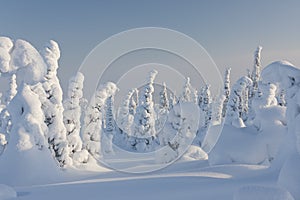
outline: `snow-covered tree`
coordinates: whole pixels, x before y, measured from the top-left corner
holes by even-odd
[[[169,97],[169,105],[170,109],[174,107],[178,102],[177,103],[176,93],[174,92],[175,93],[170,92]]]
[[[102,128],[102,122],[104,117],[103,114],[105,111],[105,103],[107,98],[111,96],[116,92],[117,88],[117,87],[114,83],[110,82],[100,86],[92,98],[88,107],[85,114],[83,132],[83,147],[92,155],[97,157],[102,156],[101,151],[101,135],[103,131]]]
[[[9,88],[4,98],[4,102],[5,104],[3,109],[1,109],[0,114],[0,133],[1,133],[7,138],[9,138],[9,136],[11,129],[12,122],[11,121],[11,114],[8,112],[7,107],[10,102],[16,94],[17,92],[16,75],[14,74],[12,74],[10,78],[9,87]]]
[[[187,147],[192,143],[196,135],[197,130],[199,125],[199,115],[195,115],[195,113],[200,113],[199,108],[196,104],[188,102],[181,102],[181,103],[174,105],[173,109],[170,110],[170,114],[168,120],[168,124],[172,125],[170,130],[167,129],[160,141],[161,141],[163,147],[156,151],[156,161],[162,163],[168,163],[173,161],[185,152]],[[169,133],[172,129],[174,131],[173,135]]]
[[[134,88],[133,90],[130,90],[122,102],[122,103],[118,111],[117,123],[119,128],[124,132],[128,134],[129,135],[131,135],[131,127],[133,123],[134,118],[134,114],[133,110],[135,110],[135,109],[136,104],[131,102],[134,101],[132,97],[132,94],[133,96],[135,92]]]
[[[224,79],[224,89],[223,93],[225,98],[223,104],[222,116],[224,119],[226,115],[227,105],[229,100],[230,92],[230,76],[231,68],[227,68],[225,72]]]
[[[154,105],[152,95],[154,91],[154,87],[153,86],[154,80],[157,74],[157,70],[152,70],[149,74],[149,76],[147,82],[142,91],[139,97],[139,103],[134,117],[134,121],[135,125],[133,134],[137,137],[144,137],[142,138],[148,137],[155,136],[156,132],[155,131],[155,126]]]
[[[160,109],[165,111],[169,110],[169,102],[167,89],[166,84],[164,81],[162,91],[160,93]]]
[[[81,107],[80,103],[83,96],[83,90],[82,92],[83,87],[84,77],[82,73],[78,72],[76,75],[69,80],[69,84],[68,89],[67,98],[63,103],[64,108],[63,117],[63,121],[66,128],[67,133],[67,137],[70,154],[70,155],[74,160],[73,156],[75,153],[79,153],[82,149],[82,141],[80,137],[81,121],[80,123],[81,113]]]
[[[36,92],[39,96],[42,103],[42,107],[45,118],[45,122],[48,128],[47,134],[47,138],[49,146],[58,162],[63,167],[68,165],[72,165],[72,160],[69,156],[70,152],[68,145],[66,129],[63,122],[63,111],[64,111],[62,103],[62,91],[57,74],[58,64],[58,60],[60,57],[60,52],[58,44],[55,41],[51,40],[45,47],[42,53],[45,62],[47,67],[47,72],[46,72],[44,81],[42,83],[42,87],[37,87]]]
[[[17,75],[13,74],[10,77],[9,88],[7,92],[6,93],[5,100],[5,104],[8,105],[9,103],[16,94],[17,93],[17,89],[16,76]]]
[[[218,97],[213,98],[212,105],[212,123],[216,125],[219,124],[221,124],[222,120],[222,118],[223,104],[225,99],[225,95],[221,95]]]
[[[0,133],[3,134],[7,141],[9,138],[9,136],[11,131],[12,123],[11,119],[11,115],[8,110],[7,107],[4,107],[0,112]],[[1,152],[0,154],[1,156]]]
[[[253,101],[253,106],[256,110],[262,108],[262,107],[266,107],[273,106],[278,104],[276,97],[276,92],[277,88],[275,84],[267,84],[259,83],[259,88],[261,95],[254,98]]]
[[[109,154],[113,153],[112,142],[114,135],[115,135],[116,127],[115,121],[113,113],[114,94],[113,92],[106,100],[105,104],[105,124],[104,133],[106,134],[102,134],[102,152],[108,154]]]
[[[205,129],[207,129],[209,125],[212,118],[212,107],[211,103],[212,99],[211,100],[210,85],[208,84],[207,83],[201,95],[202,103],[200,105],[200,109],[202,112],[204,116],[204,122],[202,126]]]
[[[129,105],[129,114],[130,114],[134,116],[136,112],[136,110],[138,103],[138,97],[139,97],[138,93],[138,89],[136,88],[134,88],[132,92],[132,94],[130,98]]]
[[[44,122],[44,114],[41,108],[41,103],[37,94],[32,90],[32,86],[25,83],[26,84],[18,85],[18,91],[15,97],[11,101],[8,106],[8,110],[11,115],[12,121],[12,128],[8,143],[1,157],[0,167],[1,169],[1,180],[5,182],[5,176],[7,181],[16,183],[31,184],[33,179],[45,180],[46,177],[53,176],[58,176],[59,172],[58,165],[48,148],[48,143],[44,134],[47,132],[47,127]],[[7,176],[7,174],[16,174],[13,176]]]
[[[250,98],[254,97],[258,90],[258,84],[260,79],[261,67],[261,53],[262,47],[260,46],[258,46],[254,54],[254,65],[251,77],[253,85],[252,86],[250,93]]]
[[[285,91],[284,89],[281,89],[277,97],[277,99],[278,105],[282,106],[286,106],[286,102],[285,97],[286,96]]]
[[[188,76],[186,79],[185,85],[184,85],[182,94],[180,98],[180,101],[183,102],[194,102],[196,105],[198,101],[198,97],[197,92],[192,86],[190,82],[190,78]]]
[[[7,136],[1,133],[0,134],[0,156],[2,154],[7,143],[6,137]]]
[[[12,131],[17,134],[19,138],[17,142],[17,148],[22,150],[34,148],[40,149],[47,148],[47,144],[44,133],[46,132],[47,128],[44,122],[44,117],[43,112],[41,108],[41,103],[37,94],[33,91],[29,85],[25,84],[20,86],[17,96],[11,102],[8,107],[8,111],[12,116]]]
[[[245,126],[244,122],[242,118],[243,114],[244,111],[245,113],[245,97],[244,95],[249,87],[251,87],[253,81],[246,76],[244,76],[239,79],[234,85],[227,105],[227,109],[226,114],[225,123],[228,124],[232,125],[236,127],[243,127]]]

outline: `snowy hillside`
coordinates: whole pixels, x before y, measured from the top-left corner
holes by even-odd
[[[0,199],[100,199],[130,199],[138,197],[145,199],[178,199],[189,198],[237,200],[252,199],[300,199],[300,176],[298,172],[300,162],[300,70],[287,61],[276,61],[262,68],[261,59],[262,47],[258,47],[254,54],[254,65],[252,70],[234,83],[230,82],[230,69],[226,70],[224,77],[224,87],[220,94],[212,94],[210,90],[210,82],[200,86],[193,86],[188,76],[182,86],[182,91],[170,91],[168,83],[157,83],[155,79],[158,73],[154,66],[145,79],[145,83],[142,87],[130,89],[116,109],[114,102],[119,89],[117,84],[109,81],[98,86],[91,99],[85,99],[83,93],[85,74],[79,72],[70,79],[65,99],[57,74],[59,66],[60,51],[58,43],[51,40],[39,51],[26,41],[0,37],[0,66],[1,78],[6,79],[9,90],[2,92],[0,111]]]

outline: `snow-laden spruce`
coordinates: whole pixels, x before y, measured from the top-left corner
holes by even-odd
[[[149,74],[146,84],[143,89],[141,93],[139,95],[139,100],[138,104],[134,118],[134,127],[133,134],[135,137],[144,138],[155,136],[156,133],[155,128],[155,118],[153,98],[152,96],[154,91],[153,83],[154,85],[154,80],[158,72],[156,70],[152,70]]]
[[[248,111],[248,106],[247,101],[248,103],[247,94],[249,89],[252,85],[252,81],[247,76],[243,76],[233,85],[229,100],[227,105],[227,109],[226,114],[225,123],[234,126],[238,128],[242,127],[246,127],[245,126],[242,116]]]
[[[105,113],[105,105],[106,101],[110,96],[114,95],[117,90],[117,86],[113,83],[112,82],[108,82],[108,83],[99,86],[99,87],[92,98],[90,103],[85,114],[83,132],[83,143],[84,149],[85,149],[92,155],[98,157],[102,157],[101,142],[101,135],[103,131],[102,128],[102,122],[104,117],[103,113]]]
[[[169,105],[169,101],[167,87],[165,82],[164,81],[162,89],[160,93],[160,105],[159,103],[160,107],[159,105],[160,109],[160,113],[161,112],[163,113],[168,111],[170,107]]]
[[[226,114],[227,106],[229,99],[231,91],[230,90],[230,76],[231,68],[227,68],[224,75],[224,90],[223,88],[224,99],[222,111],[222,118],[225,118]]]
[[[16,76],[15,74],[11,74],[9,81],[9,87],[5,95],[4,100],[5,104],[8,105],[9,103],[13,98],[16,94],[17,93],[17,89]]]
[[[44,122],[44,115],[41,107],[41,103],[37,94],[33,91],[30,85],[24,84],[19,87],[17,95],[12,100],[8,107],[8,110],[12,118],[12,127],[11,134],[9,138],[9,142],[2,156],[0,156],[0,171],[1,181],[2,181],[8,184],[32,184],[43,180],[51,175],[55,177],[54,174],[58,174],[58,167],[50,153],[45,135],[47,128]],[[7,176],[7,174],[15,174],[12,176]]]
[[[258,85],[260,80],[261,66],[261,55],[262,47],[260,46],[258,46],[254,54],[254,65],[253,70],[251,75],[252,85],[253,83],[250,93],[250,98],[254,97],[258,91]]]
[[[212,101],[210,89],[210,85],[208,84],[206,84],[201,91],[200,95],[199,96],[199,105],[201,118],[200,125],[203,129],[207,130],[210,124],[210,123],[212,116]]]
[[[162,131],[163,135],[160,139],[163,147],[156,151],[156,161],[159,163],[169,163],[174,161],[180,157],[188,148],[192,143],[196,135],[198,129],[200,117],[199,113],[200,111],[198,106],[192,102],[180,102],[173,107],[170,111],[168,116],[168,120]]]
[[[193,103],[197,104],[198,100],[197,90],[193,88],[190,82],[190,78],[188,76],[186,79],[185,85],[184,85],[182,94],[180,98],[180,101],[183,102],[195,102]]]
[[[47,71],[44,76],[41,86],[35,88],[36,93],[39,95],[42,106],[43,112],[45,116],[45,122],[48,128],[46,135],[49,146],[53,154],[61,166],[65,166],[72,165],[72,160],[70,157],[70,151],[67,140],[67,134],[66,129],[63,122],[63,110],[64,112],[62,101],[62,89],[59,80],[57,76],[57,71],[59,66],[58,61],[60,57],[60,52],[58,44],[55,41],[51,40],[45,46],[42,52],[43,57],[45,61],[47,67]]]
[[[83,73],[77,72],[76,76],[72,77],[69,81],[68,91],[67,95],[67,99],[64,100],[63,104],[64,108],[63,117],[63,121],[66,128],[67,134],[67,138],[70,156],[73,160],[74,164],[80,163],[84,163],[88,162],[88,152],[84,149],[82,149],[83,145],[82,144],[82,140],[80,136],[81,124],[81,116],[82,112],[81,108],[81,104],[83,96],[83,88],[84,78]]]
[[[131,134],[131,128],[134,120],[134,116],[135,110],[136,105],[133,99],[133,96],[135,92],[135,89],[133,89],[129,91],[123,100],[121,106],[119,107],[117,119],[117,124],[120,129],[128,135],[130,136]]]
[[[0,132],[5,139],[8,140],[9,139],[9,135],[11,131],[11,126],[12,124],[11,119],[11,115],[7,109],[7,105],[8,106],[10,102],[16,94],[17,92],[16,75],[14,74],[12,74],[10,78],[9,87],[5,94],[4,100],[4,104],[0,111]],[[2,145],[1,143],[0,145],[3,151],[5,145],[7,144],[7,141],[5,143],[3,139]],[[0,149],[0,156],[2,152]]]
[[[115,136],[116,128],[116,123],[115,121],[113,112],[114,98],[115,93],[113,93],[106,99],[105,104],[105,123],[104,134],[101,135],[102,151],[102,153],[107,154],[113,154],[113,143],[112,145],[114,134]]]

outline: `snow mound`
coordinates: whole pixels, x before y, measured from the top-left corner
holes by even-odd
[[[0,184],[0,199],[3,200],[8,199],[15,198],[17,197],[17,193],[16,192],[13,188],[3,184]]]
[[[292,78],[294,77],[296,82],[300,82],[300,71],[294,65],[287,61],[283,61],[277,61],[270,64],[264,68],[261,74],[263,84],[264,83],[280,83],[284,88],[288,88],[290,87],[291,79]]]
[[[208,158],[208,157],[207,153],[202,150],[201,147],[193,145],[191,145],[185,154],[182,156],[181,160],[207,160]]]
[[[240,128],[236,128],[230,125],[224,125],[223,129],[219,138],[216,144],[210,153],[208,158],[210,165],[238,163],[239,164],[267,164],[275,158],[281,145],[284,140],[284,136],[286,133],[285,127],[281,124],[277,125],[274,123],[275,125],[267,128],[263,131],[259,132],[253,127]]]
[[[244,186],[239,189],[234,195],[234,200],[281,200],[294,200],[294,199],[291,194],[287,191],[285,189],[276,187],[262,186],[255,185],[253,186]]]

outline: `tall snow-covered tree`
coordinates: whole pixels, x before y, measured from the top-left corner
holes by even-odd
[[[108,154],[109,154],[113,153],[112,142],[115,135],[116,127],[115,121],[113,113],[114,95],[116,94],[112,93],[106,100],[105,105],[105,124],[104,133],[106,134],[102,134],[102,152]]]
[[[9,87],[9,88],[6,93],[4,98],[4,102],[5,104],[3,108],[0,112],[0,133],[1,133],[7,138],[8,138],[11,130],[11,124],[12,126],[11,120],[11,116],[7,109],[7,107],[10,102],[16,94],[17,92],[16,75],[14,74],[12,74],[10,78]]]
[[[161,110],[165,110],[165,111],[169,109],[169,101],[167,91],[166,83],[164,81],[162,91],[160,93],[160,108]]]
[[[261,53],[262,47],[260,46],[258,46],[254,54],[254,65],[251,77],[253,83],[252,88],[250,94],[250,98],[254,97],[258,90],[258,83],[260,79],[261,67]]]
[[[157,70],[152,70],[149,74],[149,76],[147,82],[142,91],[139,97],[139,103],[134,117],[134,121],[135,125],[133,134],[137,137],[144,137],[142,138],[148,137],[155,136],[156,133],[155,130],[154,106],[153,99],[152,95],[154,91],[154,87],[153,86],[154,80],[157,74]]]
[[[224,79],[224,89],[223,93],[225,98],[223,104],[222,116],[224,119],[226,115],[227,105],[229,100],[230,92],[230,76],[231,68],[227,68],[225,72]]]
[[[246,76],[244,76],[239,79],[234,85],[228,102],[226,114],[225,123],[228,124],[232,125],[239,128],[245,126],[243,119],[242,118],[244,110],[245,112],[245,107],[246,105],[244,104],[245,100],[245,96],[244,95],[247,90],[247,88],[250,88],[252,84],[252,80],[250,79]]]
[[[177,103],[176,93],[174,92],[173,94],[172,91],[169,95],[169,105],[170,109],[174,107]]]
[[[104,118],[103,113],[105,113],[105,103],[107,98],[111,96],[116,92],[117,88],[117,87],[114,83],[110,82],[100,86],[92,98],[88,107],[85,114],[83,132],[83,147],[92,155],[97,157],[102,156],[101,143],[101,135],[103,131],[102,128],[103,124],[102,122]]]
[[[136,112],[136,110],[138,103],[138,97],[139,97],[138,93],[138,89],[136,88],[134,88],[132,92],[132,94],[130,98],[129,105],[129,113],[134,116]]]
[[[221,124],[222,122],[222,117],[223,105],[225,98],[225,96],[223,95],[221,95],[218,97],[213,98],[212,105],[212,123],[218,125],[216,124]]]
[[[0,134],[0,156],[2,154],[7,143],[7,140],[5,135],[1,133]]]
[[[5,104],[8,105],[9,103],[16,94],[17,93],[17,89],[16,76],[17,75],[13,74],[10,77],[9,88],[7,92],[6,93],[5,100]]]
[[[133,105],[132,101],[134,101],[132,97],[132,94],[133,96],[135,92],[134,88],[133,90],[130,90],[122,102],[122,103],[118,111],[117,123],[119,127],[121,130],[129,135],[131,135],[131,127],[133,123],[134,117],[134,112],[136,104],[134,103]]]
[[[70,152],[70,156],[73,157],[73,154],[76,153],[80,152],[82,149],[82,141],[80,137],[81,121],[80,123],[81,113],[81,107],[80,103],[83,96],[83,87],[84,77],[82,73],[78,72],[76,75],[69,80],[69,84],[68,89],[67,98],[63,103],[64,108],[63,117],[63,121],[66,128],[68,144]]]
[[[12,124],[11,119],[11,115],[7,109],[7,107],[10,102],[16,94],[17,92],[16,74],[12,74],[10,78],[9,87],[4,98],[4,102],[5,104],[4,108],[0,111],[0,133],[1,133],[7,138],[9,138],[9,136],[11,129]]]
[[[64,111],[62,103],[62,91],[57,74],[57,70],[59,66],[58,61],[60,57],[60,52],[58,44],[52,40],[48,43],[47,43],[42,53],[45,62],[47,66],[47,70],[44,81],[42,83],[42,88],[36,88],[36,91],[39,96],[42,103],[42,107],[45,117],[45,122],[48,128],[47,134],[47,138],[49,146],[58,162],[63,167],[68,165],[72,165],[72,160],[69,156],[70,152],[68,145],[66,130],[63,121],[63,111]]]
[[[207,83],[202,94],[202,99],[203,101],[200,107],[200,110],[203,112],[204,116],[204,121],[203,128],[207,129],[209,125],[212,118],[212,109],[211,100],[210,85],[208,84]]]
[[[194,102],[196,105],[198,101],[198,97],[197,92],[192,86],[190,82],[190,78],[188,77],[187,76],[186,80],[180,100],[182,101],[180,102]]]

